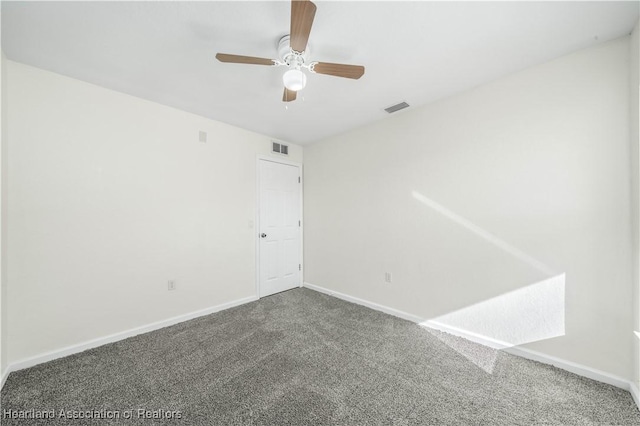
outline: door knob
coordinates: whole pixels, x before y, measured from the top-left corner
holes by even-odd
[[[266,238],[267,236],[267,234],[266,233],[262,233],[260,236],[262,237],[260,238]]]

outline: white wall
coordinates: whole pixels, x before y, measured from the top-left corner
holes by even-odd
[[[49,351],[168,318],[255,295],[255,231],[248,222],[255,220],[256,155],[270,153],[270,138],[8,60],[8,137],[11,160],[8,165],[8,246],[8,296],[9,310],[8,363],[13,363]],[[302,148],[290,145],[290,160],[302,161]],[[198,131],[208,131],[208,144],[198,142]],[[177,290],[168,292],[166,281],[177,279]]]
[[[527,348],[594,368],[630,380],[632,376],[632,305],[628,83],[629,40],[628,36],[546,63],[430,105],[403,112],[372,125],[305,147],[305,281],[430,320],[496,298],[507,301],[511,293],[566,272],[565,292],[564,335],[523,345]],[[393,284],[384,283],[384,271],[392,272]]]
[[[631,200],[633,271],[633,300],[634,312],[633,329],[640,332],[640,215],[640,102],[639,94],[640,86],[640,21],[635,27],[630,38],[630,67],[629,92],[631,168]],[[634,352],[634,380],[637,386],[640,386],[640,340],[636,335],[632,336]]]
[[[1,137],[0,146],[0,240],[0,387],[2,384],[2,379],[5,375],[7,364],[7,323],[6,319],[7,315],[6,299],[5,295],[6,291],[6,236],[7,238],[6,225],[7,193],[6,191],[7,175],[7,169],[6,165],[7,157],[7,129],[8,129],[6,117],[7,110],[6,103],[6,59],[4,52],[0,52],[0,133]]]

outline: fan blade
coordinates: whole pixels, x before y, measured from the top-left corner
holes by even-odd
[[[312,71],[316,73],[329,75],[347,78],[355,79],[359,79],[364,73],[365,69],[363,66],[355,65],[338,64],[332,63],[318,62],[313,64]]]
[[[297,92],[295,91],[290,90],[286,88],[284,90],[282,102],[288,102],[296,100],[297,94]]]
[[[290,45],[291,49],[298,52],[302,52],[305,51],[313,22],[316,10],[315,4],[308,0],[292,0],[291,7]]]
[[[215,55],[219,61],[227,63],[253,64],[260,65],[275,65],[274,60],[270,59],[230,54],[219,53]]]

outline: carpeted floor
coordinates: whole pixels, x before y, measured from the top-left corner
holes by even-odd
[[[251,303],[10,374],[2,393],[2,425],[77,424],[294,425],[449,425],[525,425],[542,424],[587,425],[591,424],[624,425],[640,424],[640,415],[628,392],[548,366],[485,348],[442,333],[429,332],[415,324],[306,289],[296,289]],[[7,410],[32,410],[56,417],[48,420],[7,419]],[[93,410],[102,418],[120,414],[120,419],[107,420],[67,419]],[[474,354],[488,361],[484,364],[470,361]],[[166,418],[140,419],[138,409],[146,416]]]

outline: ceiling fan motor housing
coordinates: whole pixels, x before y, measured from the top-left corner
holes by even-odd
[[[308,43],[304,52],[297,52],[292,50],[290,46],[290,35],[285,35],[279,40],[277,48],[280,59],[288,66],[293,69],[298,69],[305,64],[308,60],[310,53],[310,49]]]

